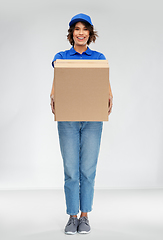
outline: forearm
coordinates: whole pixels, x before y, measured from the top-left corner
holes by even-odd
[[[54,101],[54,77],[53,79],[52,90],[51,89],[50,99],[51,97]],[[54,61],[54,65],[55,63],[57,61]]]
[[[54,80],[53,78],[52,90],[51,91],[50,98],[53,98],[54,100]]]
[[[109,99],[112,99],[113,97],[112,90],[111,89],[110,80],[109,83]]]

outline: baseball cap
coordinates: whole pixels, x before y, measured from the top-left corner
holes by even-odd
[[[85,14],[81,13],[79,14],[78,14],[73,17],[72,18],[70,22],[69,21],[69,26],[71,26],[71,25],[80,21],[84,21],[89,23],[89,24],[93,26],[90,16],[89,16]]]

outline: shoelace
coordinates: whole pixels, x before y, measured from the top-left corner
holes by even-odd
[[[67,225],[70,225],[72,222],[75,226],[75,222],[76,218],[75,217],[71,217],[69,220]]]
[[[87,217],[81,217],[83,218],[79,218],[79,223],[83,222],[87,224],[88,226],[89,224],[89,219],[88,221]]]

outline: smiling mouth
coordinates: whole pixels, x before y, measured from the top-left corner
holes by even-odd
[[[83,37],[76,37],[80,40],[83,40],[85,38]]]

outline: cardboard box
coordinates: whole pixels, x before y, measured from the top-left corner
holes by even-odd
[[[108,110],[109,88],[109,66],[107,60],[64,60],[58,59],[54,64],[54,86],[55,108],[55,121],[108,121]]]

